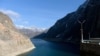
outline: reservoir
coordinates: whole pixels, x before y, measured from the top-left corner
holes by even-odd
[[[79,46],[74,45],[70,44],[62,43],[58,43],[47,41],[40,39],[31,39],[32,43],[34,43],[34,44],[36,48],[32,50],[29,52],[18,55],[19,56],[80,56],[79,51]]]

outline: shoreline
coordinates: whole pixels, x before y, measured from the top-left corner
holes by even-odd
[[[81,54],[81,55],[85,56],[83,55],[92,56],[100,56],[100,45],[94,44],[83,43],[82,42],[80,46]]]
[[[8,56],[17,56],[23,53],[29,52],[30,51],[34,49],[36,47],[32,47],[27,49],[19,51],[18,51],[14,53],[7,55]]]

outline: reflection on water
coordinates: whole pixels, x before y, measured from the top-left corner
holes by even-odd
[[[74,46],[67,45],[62,43],[62,44],[55,43],[46,41],[39,39],[32,39],[32,41],[36,47],[35,49],[27,53],[25,53],[17,56],[79,56],[79,53],[76,52],[79,51],[78,48],[77,48]]]

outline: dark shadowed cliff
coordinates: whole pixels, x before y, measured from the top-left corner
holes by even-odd
[[[84,31],[83,29],[84,33],[84,39],[88,39],[89,33],[91,36],[91,37],[95,38],[96,37],[100,37],[100,0],[86,0],[84,4],[80,5],[80,7],[75,11],[71,13],[70,13],[63,18],[58,20],[49,30],[46,35],[45,39],[47,39],[55,41],[69,42],[76,43],[80,43],[81,36],[79,35],[81,35],[80,28],[81,26],[79,22],[77,21],[79,21],[83,22],[85,19],[85,24],[84,22],[83,27]]]

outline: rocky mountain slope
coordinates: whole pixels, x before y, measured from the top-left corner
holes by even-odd
[[[80,43],[81,36],[80,27],[81,29],[81,24],[78,22],[83,22],[84,21],[83,25],[84,39],[88,39],[89,34],[92,35],[90,36],[95,38],[96,37],[100,37],[100,0],[86,0],[84,4],[83,4],[75,11],[71,13],[70,13],[63,18],[59,20],[54,24],[56,25],[53,25],[47,33],[45,39],[49,39],[55,41],[71,42],[76,43]]]
[[[34,47],[32,43],[30,41],[26,36],[24,36],[17,31],[13,24],[13,23],[8,16],[0,12],[0,56],[9,56],[7,55],[12,56],[10,55],[15,56],[11,54],[13,54],[18,52],[19,54],[22,50],[23,51],[27,49],[32,48]]]

